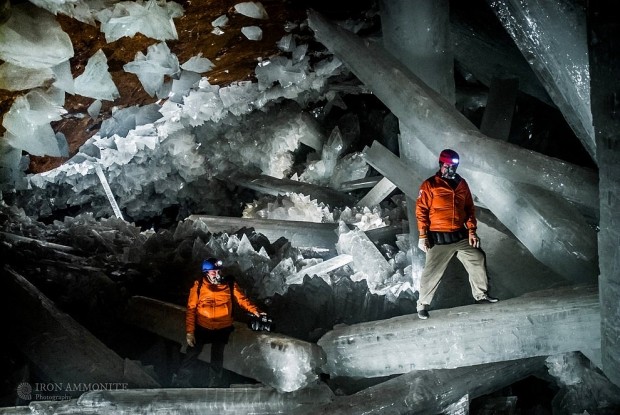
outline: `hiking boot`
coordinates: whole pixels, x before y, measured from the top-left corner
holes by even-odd
[[[417,310],[417,311],[419,319],[427,319],[429,318],[429,314],[427,310],[425,309],[421,309]]]
[[[499,299],[492,297],[486,294],[480,299],[475,301],[477,304],[494,303],[498,302],[499,300]]]

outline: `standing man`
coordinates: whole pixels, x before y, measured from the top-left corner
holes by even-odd
[[[223,351],[234,328],[232,315],[233,309],[233,296],[236,303],[248,312],[256,316],[265,315],[242,292],[236,282],[224,278],[220,273],[223,266],[222,261],[215,258],[209,258],[202,262],[202,277],[196,281],[190,291],[187,304],[186,319],[186,339],[188,347],[177,376],[173,380],[173,386],[182,387],[188,387],[193,365],[205,344],[211,344],[210,375],[209,387],[219,386],[223,370]]]
[[[429,317],[428,309],[446,268],[454,254],[462,262],[468,274],[473,296],[477,303],[494,303],[499,300],[488,295],[488,279],[486,271],[485,256],[480,248],[480,241],[476,233],[477,222],[475,216],[473,198],[467,183],[456,171],[459,163],[459,155],[451,149],[445,149],[439,155],[439,171],[421,184],[416,204],[416,215],[419,232],[419,248],[426,253],[425,266],[421,276],[417,310],[419,319],[425,319]]]

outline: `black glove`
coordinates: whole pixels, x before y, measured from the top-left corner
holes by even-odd
[[[248,326],[254,331],[272,331],[273,321],[267,314],[263,313],[257,316],[252,314]]]

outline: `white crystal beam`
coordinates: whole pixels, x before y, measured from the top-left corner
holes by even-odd
[[[414,315],[405,315],[389,319],[346,326],[340,326],[325,334],[318,342],[327,355],[326,372],[333,376],[374,377],[403,373],[413,370],[452,368],[596,348],[600,341],[600,308],[597,288],[593,286],[571,286],[531,293],[494,304],[474,305],[431,311],[431,319],[421,321]]]
[[[27,358],[41,370],[50,381],[62,383],[73,382],[93,383],[116,382],[127,383],[129,387],[159,387],[158,383],[138,365],[128,359],[124,359],[104,344],[70,316],[60,311],[53,302],[49,299],[30,282],[6,265],[0,272],[3,292],[6,297],[2,309],[5,319],[5,329],[11,332],[10,340]],[[10,304],[18,305],[10,308]]]
[[[359,206],[365,206],[370,207],[378,205],[394,191],[397,187],[389,179],[384,177],[356,204]]]
[[[346,254],[342,254],[324,261],[318,264],[304,268],[298,272],[287,277],[285,282],[289,285],[302,283],[304,276],[308,275],[312,277],[313,275],[321,276],[329,272],[344,266],[352,262],[354,258],[350,255]]]
[[[590,107],[590,83],[585,8],[571,0],[556,0],[552,1],[534,0],[524,2],[520,0],[487,0],[488,5],[496,14],[523,54],[572,129],[592,158],[596,162],[596,148],[593,123]]]
[[[258,414],[270,415],[290,413],[294,410],[330,402],[333,398],[333,393],[326,384],[319,384],[300,391],[284,394],[278,392],[272,388],[263,386],[240,386],[232,388],[215,388],[205,389],[191,388],[175,389],[171,388],[161,389],[125,389],[95,390],[85,393],[78,399],[64,402],[42,401],[32,401],[29,407],[14,407],[8,413],[0,409],[0,414],[26,414],[30,413],[43,414],[117,415],[142,414],[150,413],[155,414],[182,415],[189,414],[216,415]],[[23,413],[22,408],[28,409]]]
[[[620,56],[617,52],[617,41],[620,37],[620,20],[616,5],[608,2],[594,2],[588,6],[588,26],[592,28],[590,32],[596,40],[590,39],[589,57],[590,61],[592,97],[592,110],[596,134],[597,152],[600,180],[600,219],[598,237],[599,267],[600,267],[599,287],[601,306],[602,355],[603,371],[611,381],[620,387],[620,317],[620,258],[619,251],[620,231],[620,199],[618,191],[620,187],[620,147],[619,143],[620,119],[618,115],[618,102],[615,91],[620,91]]]
[[[544,357],[531,358],[452,369],[413,371],[370,387],[349,396],[335,397],[333,402],[312,407],[302,408],[294,412],[294,415],[309,414],[354,415],[362,413],[366,415],[399,414],[445,414],[447,409],[466,394],[471,399],[497,391],[533,374],[544,368]]]
[[[103,172],[100,164],[95,164],[95,170],[97,175],[104,189],[106,195],[115,214],[117,218],[123,219],[123,217],[119,207],[115,199],[108,182]]]
[[[501,77],[510,76],[519,79],[519,90],[538,99],[542,102],[553,107],[555,105],[527,62],[508,34],[500,36],[483,25],[474,25],[469,22],[467,16],[461,15],[458,9],[451,8],[451,36],[453,40],[453,48],[455,59],[464,70],[473,74],[474,78],[489,88],[493,79]]]
[[[450,104],[374,42],[365,41],[352,33],[331,23],[315,12],[310,12],[308,21],[318,40],[343,61],[362,82],[405,124],[436,154],[446,147],[468,149],[467,154],[462,155],[462,162],[486,173],[493,174],[516,181],[532,184],[555,192],[576,203],[580,203],[594,210],[598,209],[597,175],[593,171],[504,142],[488,138],[479,132],[476,127]]]
[[[324,357],[319,347],[315,344],[302,341],[277,333],[254,332],[239,323],[235,323],[235,328],[224,350],[224,368],[257,380],[282,392],[291,392],[304,388],[318,379],[319,369],[324,361]],[[185,344],[185,307],[149,298],[136,296],[130,300],[125,318],[127,322],[179,343]],[[206,345],[199,357],[200,361],[210,361],[210,345]]]
[[[283,195],[287,193],[301,193],[333,207],[352,206],[356,203],[353,198],[345,193],[326,187],[296,181],[287,179],[279,179],[265,175],[258,175],[244,174],[239,172],[227,178],[227,181],[234,183],[240,186],[246,187],[262,193],[274,195]]]
[[[415,201],[417,197],[420,185],[426,178],[419,171],[409,168],[405,162],[377,141],[374,141],[371,146],[364,148],[363,155],[366,162],[397,186],[404,194]]]

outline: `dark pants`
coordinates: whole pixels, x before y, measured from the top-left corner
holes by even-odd
[[[188,378],[192,371],[192,367],[200,354],[205,344],[211,344],[211,348],[210,365],[213,370],[221,374],[223,367],[223,360],[224,348],[228,341],[230,334],[234,331],[234,326],[214,330],[205,328],[200,326],[196,326],[195,333],[196,342],[194,347],[187,347],[186,354],[180,365],[179,372],[179,376]]]

